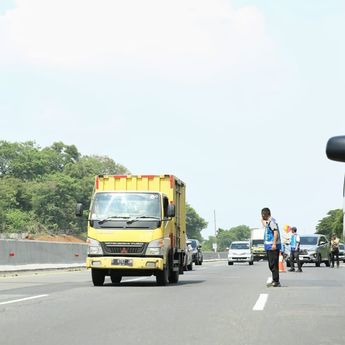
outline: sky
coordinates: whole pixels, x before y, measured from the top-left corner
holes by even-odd
[[[268,206],[280,225],[296,226],[301,233],[313,233],[318,222],[330,209],[341,208],[345,165],[327,160],[324,150],[329,137],[345,134],[345,2],[341,0],[256,0],[97,0],[0,0],[0,139],[12,142],[34,141],[43,148],[57,141],[75,145],[83,155],[106,155],[128,168],[132,174],[174,174],[187,184],[187,202],[210,224],[202,233],[204,238],[214,234],[216,228],[228,229],[243,224],[253,228],[260,226],[260,210]]]

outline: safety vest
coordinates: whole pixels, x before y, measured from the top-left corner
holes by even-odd
[[[290,241],[290,245],[291,251],[294,251],[299,249],[299,236],[297,234],[293,234],[291,237]]]
[[[276,242],[276,250],[281,250],[281,245],[280,234],[278,224],[273,220],[275,219],[271,219],[268,223],[265,228],[264,241],[264,246],[265,250],[272,250],[272,246],[274,238],[274,232],[271,228],[270,226],[271,222],[274,222],[276,224],[278,233],[278,238]]]

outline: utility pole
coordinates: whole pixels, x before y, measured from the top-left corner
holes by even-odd
[[[214,209],[214,222],[215,236],[217,236],[217,232],[216,221],[216,212]]]
[[[213,243],[213,248],[216,254],[217,250],[217,233],[216,218],[216,212],[214,209],[214,223],[215,239],[216,243]]]

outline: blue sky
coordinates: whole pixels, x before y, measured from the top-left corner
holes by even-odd
[[[135,174],[173,173],[187,183],[187,200],[210,225],[202,234],[206,237],[214,232],[213,210],[217,210],[217,227],[228,228],[242,224],[258,227],[261,207],[269,206],[280,224],[296,225],[302,232],[313,232],[318,221],[331,209],[341,208],[344,166],[327,160],[324,152],[328,137],[345,133],[345,67],[345,49],[342,36],[345,31],[345,3],[341,1],[308,1],[180,0],[172,1],[150,0],[104,0],[96,2],[89,0],[32,0],[0,1],[0,139],[11,141],[35,140],[42,147],[58,141],[76,145],[82,154],[106,154]]]

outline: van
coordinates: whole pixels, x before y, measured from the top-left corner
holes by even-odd
[[[230,246],[228,253],[228,265],[233,265],[234,262],[248,262],[250,266],[254,264],[254,258],[251,250],[251,246],[250,241],[233,241]]]

